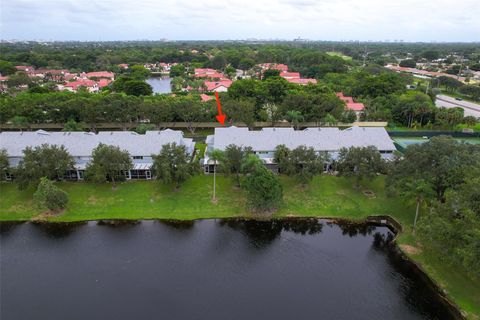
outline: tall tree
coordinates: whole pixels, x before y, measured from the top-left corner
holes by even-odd
[[[25,189],[31,184],[37,185],[42,177],[45,177],[51,180],[62,180],[67,170],[73,170],[75,162],[72,156],[68,152],[62,144],[62,146],[43,144],[40,146],[36,146],[35,148],[27,147],[23,152],[23,157],[20,161],[14,173],[20,189]]]
[[[223,153],[223,157],[222,159],[221,166],[224,172],[229,175],[234,175],[237,185],[240,186],[240,175],[242,172],[242,165],[248,156],[254,152],[250,147],[245,147],[237,146],[232,144],[228,145]]]
[[[153,92],[152,88],[149,84],[144,81],[138,80],[130,80],[125,82],[123,91],[128,95],[141,96],[147,96],[152,94]]]
[[[180,185],[197,172],[196,164],[192,162],[186,150],[185,146],[174,143],[164,144],[159,154],[155,155],[152,155],[154,162],[152,168],[157,180],[161,180],[166,184],[173,184],[176,190],[180,187]]]
[[[0,60],[0,74],[3,76],[7,76],[15,73],[16,72],[16,68],[15,67],[11,62],[3,60]]]
[[[0,181],[4,181],[6,179],[6,175],[9,169],[9,163],[7,151],[4,149],[0,149]]]
[[[376,176],[377,173],[383,172],[385,168],[385,164],[380,154],[376,148],[372,146],[367,147],[358,147],[342,148],[339,153],[339,156],[337,160],[338,164],[337,166],[340,176],[355,177],[355,186],[357,190],[359,190],[361,181],[364,179],[371,179]]]
[[[300,123],[304,121],[304,118],[300,111],[291,110],[286,112],[286,120],[290,122],[292,126],[296,129],[298,129],[300,125]]]
[[[416,179],[405,183],[399,186],[400,190],[400,195],[408,200],[415,202],[416,208],[414,221],[413,225],[414,231],[416,226],[418,218],[419,210],[422,203],[423,202],[434,197],[434,193],[430,185],[425,180],[421,179]]]
[[[388,186],[394,190],[400,190],[402,185],[413,180],[422,180],[429,185],[434,192],[437,200],[444,202],[447,191],[460,185],[464,180],[471,167],[479,162],[479,157],[478,146],[468,144],[459,142],[450,137],[444,136],[437,136],[422,144],[411,145],[407,147],[402,158],[395,163],[387,179]]]
[[[247,199],[247,206],[254,211],[267,212],[275,210],[279,208],[283,201],[283,190],[278,178],[278,177],[263,165],[254,166],[254,171],[246,177],[243,186],[246,191]]]
[[[196,102],[191,99],[187,98],[179,99],[175,104],[175,115],[180,119],[185,122],[188,130],[193,134],[194,134],[196,128],[195,123],[199,121],[205,113],[202,109],[199,103]]]
[[[323,172],[324,166],[328,159],[323,155],[318,155],[312,147],[308,148],[305,146],[300,146],[292,150],[290,150],[283,145],[278,145],[275,151],[275,159],[279,167],[279,171],[288,175],[297,177],[303,185],[306,185],[314,176]]]
[[[111,181],[114,188],[116,181],[125,179],[125,174],[134,167],[130,155],[127,150],[122,150],[117,146],[103,144],[101,143],[92,151],[92,160],[88,164],[86,168],[85,176],[87,180],[91,180],[97,182],[102,182]]]
[[[245,99],[227,99],[223,104],[223,108],[228,118],[235,122],[242,122],[251,129],[254,125],[255,117],[255,101],[252,99],[243,98]]]

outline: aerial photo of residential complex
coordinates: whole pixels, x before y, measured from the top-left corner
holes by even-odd
[[[0,320],[47,319],[333,319],[480,319],[480,18],[480,6],[473,0],[437,1],[274,0],[256,1],[118,0],[13,0],[0,2],[0,288]]]

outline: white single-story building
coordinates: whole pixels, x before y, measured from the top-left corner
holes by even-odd
[[[89,132],[49,132],[41,130],[33,132],[0,132],[0,149],[6,149],[10,167],[16,167],[23,157],[23,150],[29,147],[35,147],[44,144],[61,146],[62,144],[73,157],[75,161],[75,170],[66,173],[66,178],[73,180],[82,180],[86,166],[90,162],[93,149],[97,147],[100,143],[117,146],[121,149],[129,152],[134,166],[133,169],[126,172],[127,179],[152,179],[152,174],[150,170],[153,164],[152,154],[158,154],[164,145],[170,143],[174,143],[185,146],[188,153],[193,156],[194,148],[194,144],[193,139],[183,138],[183,132],[168,129],[161,131],[148,131],[144,134],[128,131],[102,131],[97,134]]]
[[[214,163],[208,156],[208,152],[215,149],[221,150],[225,150],[227,146],[232,144],[237,146],[246,147],[251,147],[256,155],[268,166],[275,170],[274,156],[275,148],[279,145],[284,145],[290,149],[294,149],[300,146],[313,147],[316,152],[327,152],[332,160],[335,160],[338,156],[340,149],[352,147],[362,147],[373,146],[377,148],[384,159],[391,159],[396,148],[384,127],[359,127],[355,126],[342,130],[330,127],[326,128],[307,128],[303,130],[295,130],[292,128],[263,128],[262,130],[254,131],[247,128],[240,128],[232,126],[216,128],[214,134],[207,137],[207,147],[204,162],[204,168],[206,173],[213,172]]]

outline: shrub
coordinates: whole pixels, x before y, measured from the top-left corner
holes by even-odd
[[[38,206],[43,208],[47,208],[51,210],[57,210],[65,208],[68,202],[68,196],[66,192],[55,186],[53,182],[44,176],[41,180],[34,195],[34,199]]]

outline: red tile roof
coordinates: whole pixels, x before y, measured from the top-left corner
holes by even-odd
[[[292,79],[287,79],[288,82],[302,85],[306,85],[310,83],[315,84],[317,84],[317,80],[316,79],[304,78],[294,78]]]
[[[231,86],[232,82],[231,80],[221,80],[219,81],[205,81],[204,83],[207,89],[207,91],[211,91],[221,86],[228,88]]]
[[[32,66],[15,66],[16,69],[22,71],[30,72],[34,70],[34,67]]]
[[[288,66],[284,64],[270,63],[265,63],[257,65],[258,66],[264,70],[271,69],[275,69],[281,71],[288,71]]]
[[[69,73],[69,70],[63,69],[38,69],[34,72],[37,74],[46,74],[48,73],[54,75],[66,74]]]
[[[342,93],[344,92],[340,92],[336,93],[337,97],[346,103],[346,109],[347,109],[355,111],[362,111],[366,108],[365,107],[363,103],[358,103],[354,102],[353,98],[348,96],[346,96]]]
[[[206,102],[212,100],[213,98],[214,97],[204,94],[200,94],[200,97],[202,102]]]
[[[100,78],[114,78],[115,74],[113,72],[103,71],[98,71],[96,72],[92,72],[86,73],[86,77],[89,78],[93,77]]]
[[[336,97],[340,97],[339,98],[347,103],[354,103],[353,98],[348,96],[344,96],[343,92],[339,92],[335,94],[338,96]]]
[[[100,79],[97,84],[98,84],[98,87],[101,88],[108,86],[112,81],[113,80],[107,79]]]
[[[227,79],[227,78],[224,74],[213,69],[207,68],[196,68],[194,72],[195,72],[194,76],[197,78],[202,78],[221,79]]]
[[[82,86],[90,88],[92,88],[97,85],[97,82],[94,81],[89,79],[79,79],[79,80],[72,82],[68,82],[64,84],[64,87],[69,87],[73,89],[75,92],[78,88],[78,87]]]
[[[214,69],[208,68],[196,68],[195,67],[194,72],[196,75],[199,74],[212,74],[218,72]]]
[[[282,71],[280,74],[280,76],[286,79],[300,79],[300,73],[298,72],[294,72]]]

